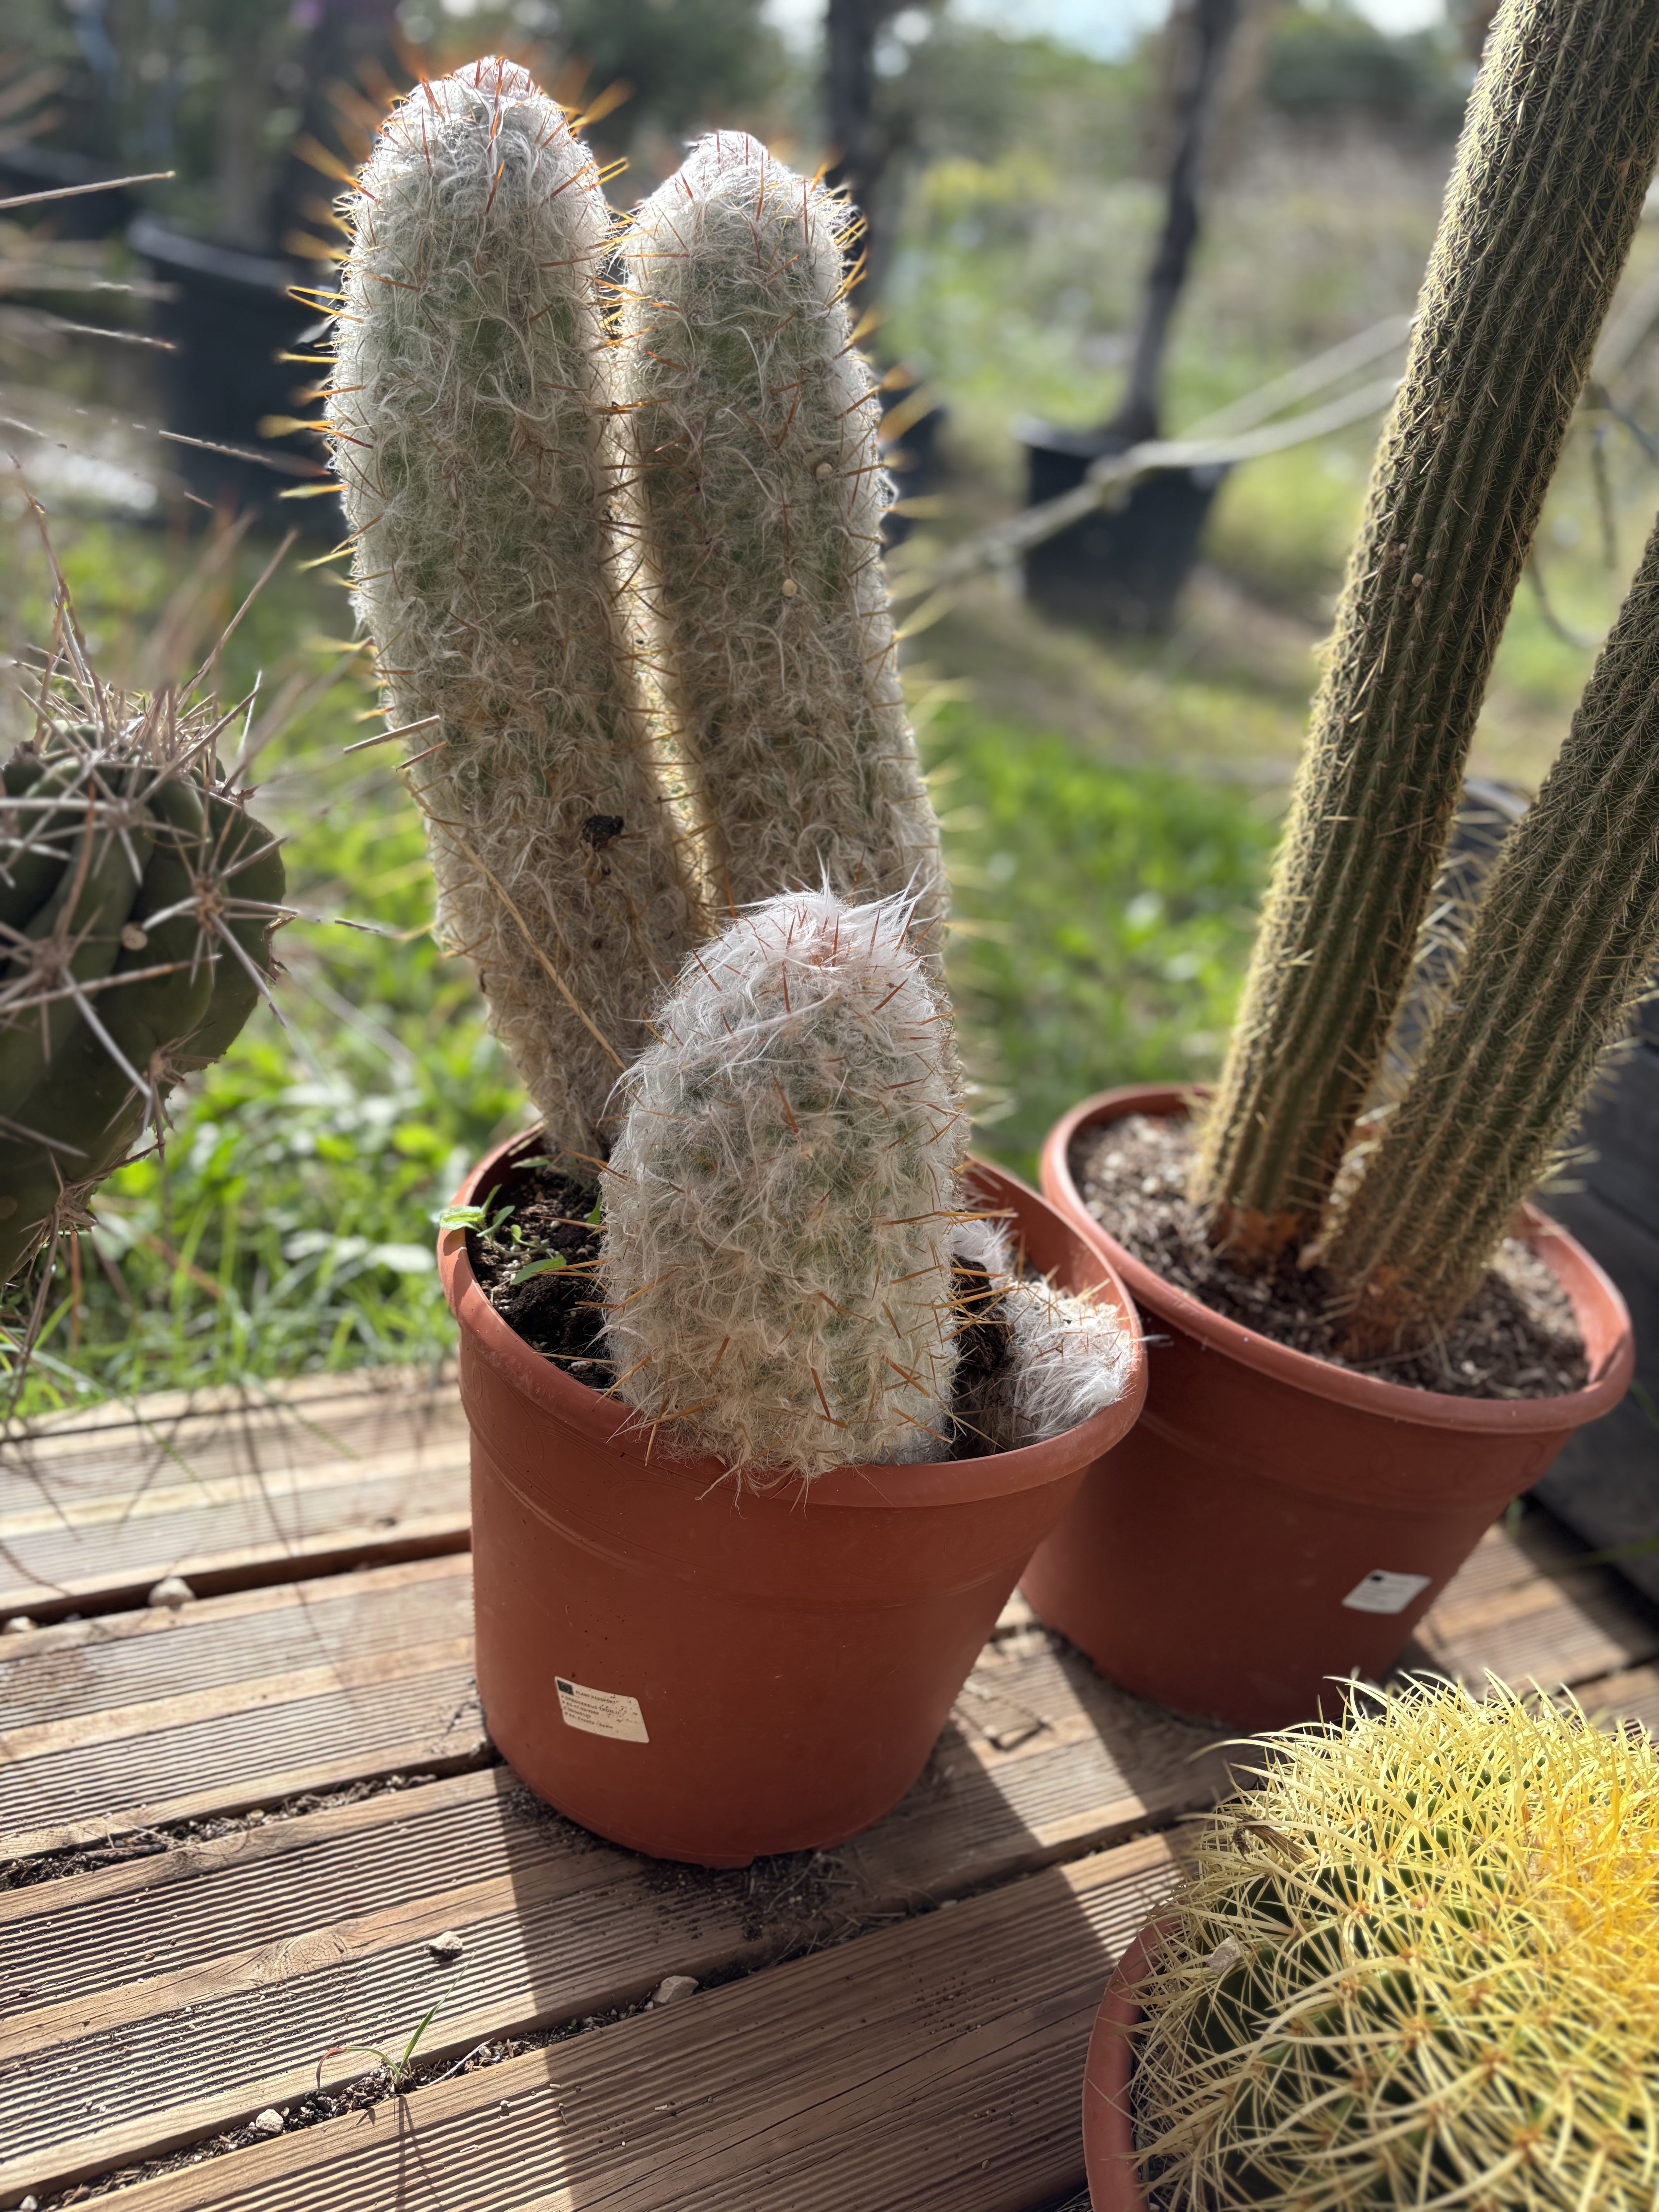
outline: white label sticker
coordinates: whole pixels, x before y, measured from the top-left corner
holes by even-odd
[[[562,1718],[568,1726],[585,1732],[633,1742],[647,1743],[649,1740],[639,1701],[629,1695],[606,1692],[575,1683],[565,1678],[555,1678]]]
[[[1377,1569],[1368,1574],[1343,1600],[1345,1607],[1376,1614],[1396,1614],[1404,1609],[1431,1583],[1431,1577]]]

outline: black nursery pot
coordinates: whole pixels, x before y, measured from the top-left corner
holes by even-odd
[[[289,296],[299,274],[293,265],[191,237],[142,216],[129,229],[129,240],[169,289],[170,297],[158,303],[154,329],[175,349],[161,357],[161,381],[167,428],[185,438],[270,453],[275,466],[188,444],[171,447],[174,465],[195,495],[214,506],[266,509],[283,489],[322,476],[315,441],[303,437],[261,439],[258,425],[266,416],[307,413],[295,392],[317,382],[319,372],[278,356],[313,349],[301,342],[319,320],[319,310]],[[341,526],[337,500],[331,496],[294,502],[272,513],[311,531],[338,537]]]
[[[1024,567],[1026,596],[1042,612],[1057,620],[1116,634],[1142,634],[1164,631],[1173,624],[1180,597],[1198,558],[1201,537],[1225,467],[1214,465],[1159,471],[1137,481],[1121,507],[1102,508],[1028,552]],[[1018,428],[1028,457],[1028,505],[1036,506],[1077,488],[1091,462],[1121,448],[1121,441],[1097,431],[1078,432],[1030,420]]]

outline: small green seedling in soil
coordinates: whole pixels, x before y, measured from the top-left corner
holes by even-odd
[[[436,2001],[428,2009],[412,2032],[400,2055],[395,2058],[376,2046],[340,2045],[329,2046],[317,2059],[315,2085],[318,2094],[321,2092],[323,2067],[330,2058],[338,2056],[365,2055],[375,2057],[393,2094],[401,2094],[413,2067],[415,2053],[440,2005]]]

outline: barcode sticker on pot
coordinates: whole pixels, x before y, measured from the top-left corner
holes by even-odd
[[[1431,1577],[1378,1569],[1371,1571],[1343,1600],[1345,1607],[1370,1613],[1392,1614],[1400,1613],[1429,1586]]]
[[[633,1742],[647,1743],[649,1740],[639,1701],[631,1696],[599,1690],[562,1678],[555,1678],[562,1718],[568,1726],[585,1732]]]

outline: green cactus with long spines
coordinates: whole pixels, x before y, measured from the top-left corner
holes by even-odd
[[[353,204],[329,422],[355,538],[354,582],[398,720],[413,722],[444,934],[477,963],[495,1019],[558,1147],[605,1178],[604,1284],[618,1395],[678,1450],[717,1452],[739,1475],[814,1474],[848,1461],[949,1456],[957,1330],[951,1244],[966,1120],[941,971],[945,892],[935,823],[904,714],[878,551],[884,500],[872,379],[853,349],[840,255],[849,211],[744,137],[709,140],[617,236],[587,152],[522,70],[488,59],[416,92],[388,118]],[[1073,1331],[1065,1389],[1027,1395],[1020,1431],[1072,1413],[1084,1338]]]
[[[1220,1246],[1245,1264],[1278,1261],[1328,1235],[1330,1201],[1377,1076],[1427,912],[1491,666],[1563,441],[1659,158],[1659,14],[1649,0],[1504,0],[1478,78],[1425,285],[1406,374],[1380,448],[1234,1039],[1204,1131],[1193,1190]],[[1474,1110],[1503,1117],[1510,1103],[1488,1097]]]
[[[52,720],[4,764],[0,824],[0,1285],[11,1281],[61,1229],[81,1226],[92,1188],[127,1158],[180,1077],[215,1060],[240,1031],[273,971],[270,934],[280,915],[285,876],[275,840],[246,811],[242,797],[219,780],[204,738],[173,714],[129,701],[121,714],[106,692],[106,726]]]
[[[1449,1685],[1420,1686],[1372,1706],[1358,1692],[1347,1723],[1263,1739],[1262,1785],[1219,1809],[1200,1839],[1185,1883],[1163,1914],[1136,2035],[1131,2099],[1137,2148],[1152,2212],[1206,2212],[1253,2205],[1272,2211],[1651,2212],[1659,2188],[1659,1757],[1644,1731],[1596,1732],[1577,1710],[1523,1701],[1494,1681],[1480,1701]]]

